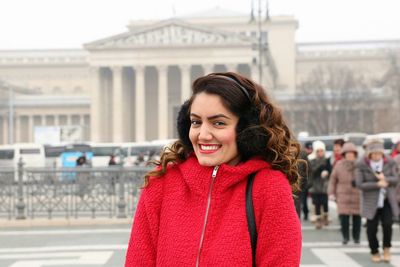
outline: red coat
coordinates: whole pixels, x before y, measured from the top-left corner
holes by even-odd
[[[245,208],[245,191],[247,178],[250,173],[257,172],[253,187],[253,198],[258,236],[256,261],[258,266],[289,267],[300,266],[302,236],[300,223],[294,207],[291,190],[287,179],[280,171],[272,170],[267,162],[257,159],[252,159],[236,166],[220,165],[213,182],[212,175],[214,168],[199,165],[196,157],[192,156],[184,162],[170,168],[164,177],[151,179],[149,186],[143,190],[137,208],[126,258],[125,266],[195,266],[199,257],[199,266],[251,266],[251,246]]]

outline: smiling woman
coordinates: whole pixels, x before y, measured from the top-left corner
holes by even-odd
[[[191,98],[183,104],[178,117],[178,127],[179,139],[163,152],[158,167],[145,175],[145,185],[137,209],[126,258],[125,266],[299,266],[301,249],[301,233],[300,224],[294,206],[291,189],[296,187],[298,181],[297,162],[299,146],[294,140],[278,109],[269,100],[263,88],[252,81],[238,74],[229,72],[209,74],[194,81]],[[246,216],[246,188],[250,176],[254,177],[252,188],[255,228],[258,236],[250,242],[250,230],[252,225]]]
[[[225,163],[231,165],[236,165],[239,161],[240,157],[238,153],[236,142],[236,128],[239,118],[228,110],[223,104],[219,96],[205,93],[200,93],[192,103],[190,112],[191,124],[189,135],[195,153],[200,164],[204,166],[215,166]],[[206,110],[204,106],[210,106]]]

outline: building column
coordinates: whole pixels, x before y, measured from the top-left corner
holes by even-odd
[[[102,138],[101,133],[101,115],[102,109],[101,104],[100,83],[101,73],[99,67],[90,67],[91,90],[91,104],[90,109],[91,123],[90,128],[91,126],[91,141],[100,142]],[[67,120],[66,124],[70,126],[70,118],[67,114]]]
[[[190,98],[191,94],[191,65],[180,65],[181,73],[181,102],[183,103]]]
[[[66,117],[66,125],[70,126],[71,124],[72,126],[72,114],[67,114]]]
[[[55,127],[60,125],[59,119],[59,115],[54,115],[54,125]]]
[[[135,106],[135,110],[136,132],[136,141],[145,141],[146,137],[145,120],[145,79],[144,74],[145,76],[145,66],[135,66],[136,81],[136,85],[135,87],[136,91]]]
[[[112,67],[113,81],[113,92],[112,90],[113,95],[112,100],[113,98],[112,108],[113,112],[112,125],[112,138],[113,142],[123,142],[124,138],[123,111],[123,103],[124,95],[123,97],[122,76],[122,68],[123,67],[119,66]]]
[[[168,133],[168,66],[164,65],[160,65],[162,66],[157,66],[159,79],[158,80],[158,138],[161,139],[167,139]]]
[[[9,144],[9,140],[8,135],[9,135],[8,124],[8,120],[7,116],[3,116],[3,144]]]
[[[35,117],[31,116],[27,116],[28,124],[28,142],[34,142],[34,135],[33,122],[33,118]]]
[[[204,71],[204,75],[206,75],[210,73],[214,72],[214,64],[204,64],[206,65],[202,65]]]
[[[20,143],[21,141],[21,125],[22,121],[21,116],[17,115],[15,117],[15,130],[14,137],[15,135],[14,143]]]

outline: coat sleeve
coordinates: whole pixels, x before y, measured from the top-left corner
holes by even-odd
[[[337,169],[339,168],[335,167],[339,165],[336,165],[333,169],[329,179],[328,191],[328,195],[332,195],[336,196],[336,191],[338,180]]]
[[[386,175],[385,173],[385,178],[389,184],[391,186],[396,187],[398,183],[398,169],[397,164],[393,161],[392,161],[388,164],[390,164],[390,173],[389,171]]]
[[[377,185],[377,181],[366,181],[365,176],[366,175],[365,173],[359,165],[356,165],[356,167],[354,171],[354,180],[355,178],[357,188],[358,188],[362,191],[373,191],[379,189],[379,186]]]
[[[298,267],[300,263],[302,244],[301,225],[295,209],[290,185],[286,177],[281,172],[269,170],[265,174],[263,170],[255,179],[253,190],[254,205],[258,235],[256,253],[256,266],[267,266],[294,267]]]
[[[158,233],[159,217],[160,204],[157,195],[160,196],[156,191],[160,191],[150,185],[142,191],[137,207],[131,232],[130,239],[126,255],[125,267],[144,266],[156,266],[156,261]]]

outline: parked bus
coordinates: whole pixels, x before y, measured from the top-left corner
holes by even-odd
[[[0,145],[0,166],[5,167],[18,167],[18,161],[21,159],[24,164],[24,167],[45,167],[45,157],[44,146],[39,144],[27,143],[18,143],[11,145]]]
[[[54,167],[52,168],[60,167],[62,166],[61,161],[61,154],[66,151],[66,149],[67,145],[59,144],[57,145],[46,145],[44,146],[45,152],[45,166],[48,167]]]
[[[165,140],[156,140],[148,142],[142,142],[124,143],[121,145],[124,158],[124,166],[142,166],[146,165],[148,161],[153,160],[157,160],[160,158],[160,154],[165,147],[166,146],[171,144],[177,139],[167,139]]]
[[[17,170],[19,161],[22,160],[24,168],[37,167],[45,167],[45,157],[44,146],[39,144],[27,143],[18,143],[11,145],[0,145],[0,167],[13,168]],[[18,179],[18,172],[15,171],[15,181],[19,180]],[[28,178],[24,175],[23,179],[24,181]]]
[[[121,144],[117,143],[91,143],[91,149],[93,153],[92,162],[92,166],[95,167],[101,167],[108,166],[109,161],[111,155],[116,155],[118,154],[120,149],[121,149]],[[117,159],[118,161],[118,157],[116,157]]]

